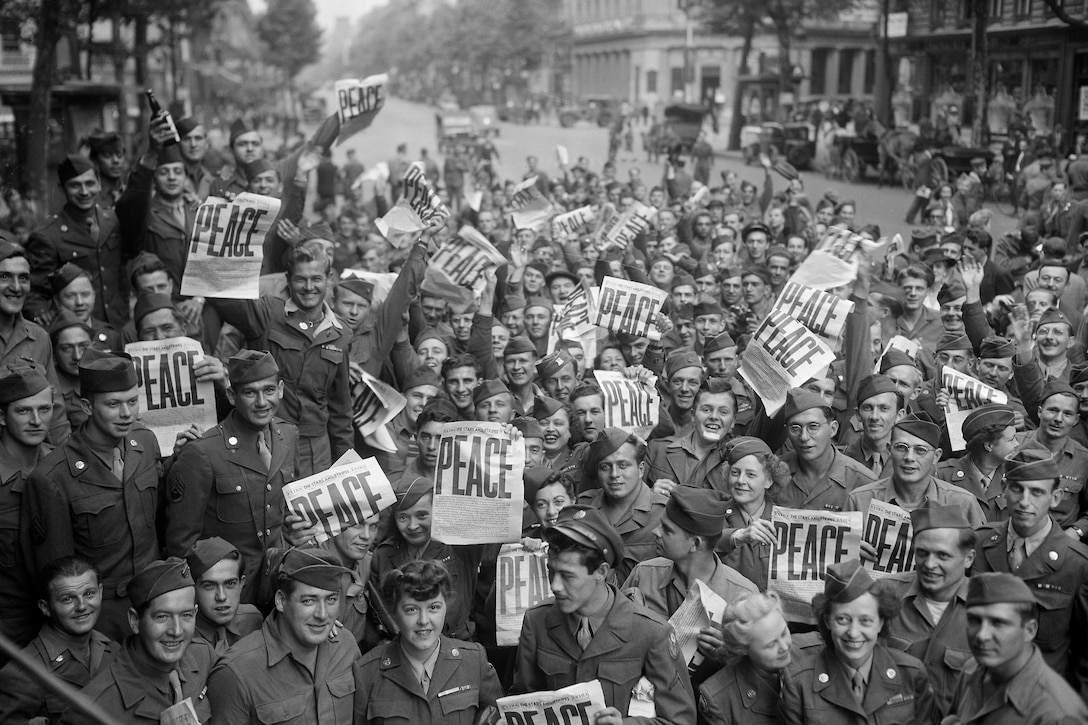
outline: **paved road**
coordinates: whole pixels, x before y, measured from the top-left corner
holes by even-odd
[[[540,157],[542,169],[555,172],[558,167],[555,151],[556,144],[566,145],[573,160],[582,155],[589,156],[594,168],[599,169],[607,154],[607,130],[584,123],[568,129],[550,125],[521,125],[501,123],[501,134],[494,142],[500,154],[499,169],[504,178],[520,178],[525,169],[525,157],[531,154]],[[410,156],[417,157],[421,147],[427,147],[433,155],[436,151],[436,132],[433,108],[391,97],[372,127],[336,148],[336,160],[342,162],[345,149],[355,148],[363,164],[368,165],[391,158],[398,143],[408,143]],[[854,199],[858,205],[858,222],[878,224],[884,234],[900,233],[909,238],[910,227],[902,221],[910,202],[910,194],[899,187],[877,188],[875,181],[853,184],[842,181],[829,181],[820,173],[803,171],[802,176],[810,198],[816,200],[828,189],[835,189],[840,199]],[[663,166],[647,162],[645,152],[621,153],[618,158],[618,177],[626,180],[629,167],[638,166],[644,179],[651,185],[663,176]],[[739,155],[728,154],[717,158],[713,172],[715,179],[720,171],[735,170],[745,179],[761,184],[762,168],[745,166]],[[1013,228],[1016,221],[995,210],[995,237]],[[776,176],[776,187],[785,183]],[[636,139],[636,149],[642,144]]]

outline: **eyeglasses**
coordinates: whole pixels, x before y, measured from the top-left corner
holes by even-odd
[[[917,445],[912,446],[902,443],[896,443],[891,446],[891,450],[899,456],[905,456],[908,452],[912,452],[916,458],[921,458],[936,450],[927,446]]]
[[[794,437],[800,437],[803,432],[807,432],[810,437],[816,435],[826,423],[827,422],[811,422],[804,425],[796,424],[792,424],[787,427],[788,434]]]

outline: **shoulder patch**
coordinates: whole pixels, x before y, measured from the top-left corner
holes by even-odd
[[[182,501],[184,496],[186,486],[184,477],[180,475],[171,476],[168,493],[169,499],[171,503],[178,503]]]
[[[670,625],[668,644],[670,658],[675,659],[679,656],[679,645],[675,631]]]

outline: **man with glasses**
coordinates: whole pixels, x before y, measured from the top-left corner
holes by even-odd
[[[891,440],[892,475],[853,489],[848,495],[845,510],[866,512],[873,499],[893,504],[909,512],[924,506],[953,506],[960,510],[972,527],[984,525],[986,519],[976,498],[964,489],[934,477],[934,472],[941,455],[939,425],[911,416],[900,421],[893,430]],[[863,541],[863,550],[869,546]]]

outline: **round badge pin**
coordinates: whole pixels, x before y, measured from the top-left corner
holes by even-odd
[[[886,676],[890,679],[894,679],[896,676],[896,671],[893,669],[889,668],[886,672]]]
[[[238,440],[236,437],[232,436],[228,438],[228,444],[232,445],[236,445],[238,444]]]
[[[825,673],[819,673],[818,678],[819,682],[822,683],[826,684],[829,680],[829,676]]]

